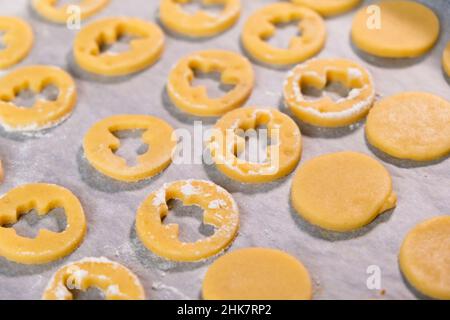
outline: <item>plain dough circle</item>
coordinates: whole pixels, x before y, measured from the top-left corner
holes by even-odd
[[[449,42],[446,47],[443,54],[443,66],[444,70],[449,78],[450,76],[450,42]]]
[[[312,224],[331,231],[342,232],[352,231],[367,225],[382,213],[394,207],[397,199],[392,187],[392,181],[389,173],[379,162],[364,154],[353,152],[339,152],[316,157],[302,165],[296,174],[292,183],[291,196],[293,206],[300,216]]]
[[[450,103],[442,98],[428,93],[418,92],[405,92],[384,99],[376,103],[369,113],[367,118],[366,131],[367,138],[370,144],[393,157],[418,161],[430,161],[438,159],[450,153]]]
[[[209,268],[206,274],[203,282],[202,291],[203,298],[209,300],[310,300],[312,297],[312,284],[308,271],[299,260],[284,252],[279,250],[263,248],[247,248],[236,250],[226,254],[215,261]]]
[[[361,0],[291,0],[293,3],[306,6],[316,11],[324,16],[332,16],[340,14],[348,11],[360,4]]]
[[[434,45],[439,37],[440,27],[439,19],[435,13],[427,7],[419,3],[412,1],[398,0],[390,1],[384,0],[362,9],[357,13],[353,21],[352,29],[351,33],[354,44],[360,49],[365,52],[376,56],[388,58],[409,58],[421,56],[430,50]],[[378,7],[380,10],[376,11]]]
[[[0,49],[0,70],[14,65],[24,59],[28,55],[32,48],[34,40],[33,30],[27,22],[21,19],[16,17],[0,16],[0,37],[1,41],[5,46],[5,48]]]
[[[450,216],[440,216],[421,223],[412,229],[405,238],[401,247],[399,258],[400,267],[407,280],[419,291],[427,296],[438,299],[450,300]]]

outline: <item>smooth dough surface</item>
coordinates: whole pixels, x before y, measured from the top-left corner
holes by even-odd
[[[78,290],[85,291],[92,287],[98,288],[104,295],[106,300],[145,300],[145,292],[139,280],[130,270],[118,263],[109,260],[106,258],[102,257],[100,258],[85,258],[79,261],[71,263],[59,269],[53,276],[43,294],[43,300],[73,300],[73,294],[70,290]]]
[[[370,143],[377,148],[393,157],[418,161],[430,161],[438,159],[450,153],[450,103],[442,98],[428,93],[420,92],[405,92],[384,99],[376,103],[370,112],[367,118],[366,131],[367,138]]]
[[[443,54],[443,66],[444,70],[449,78],[450,76],[450,42],[449,42],[446,47]]]
[[[450,216],[440,216],[421,223],[411,230],[405,238],[400,251],[399,257],[399,261],[401,269],[406,278],[412,286],[425,295],[437,299],[450,300]]]
[[[215,261],[209,268],[204,278],[202,290],[203,298],[209,300],[310,300],[312,297],[312,284],[308,271],[299,260],[284,252],[279,250],[263,248],[248,248],[236,250],[226,254]]]
[[[8,68],[16,64],[25,58],[31,50],[34,42],[34,37],[33,30],[27,22],[17,17],[0,16],[0,41],[5,47],[0,49],[0,69]]]
[[[308,7],[318,12],[324,16],[332,16],[340,14],[348,11],[352,9],[358,5],[362,0],[291,0],[292,3],[303,5]]]
[[[352,29],[351,33],[354,44],[361,50],[365,52],[376,56],[388,58],[409,58],[421,56],[430,50],[434,45],[439,37],[440,27],[439,19],[435,13],[427,7],[414,1],[396,0],[384,0],[362,9],[357,13],[353,21]]]
[[[339,232],[351,231],[367,225],[383,212],[395,207],[397,198],[393,191],[391,178],[388,172],[379,162],[364,154],[353,152],[340,152],[320,156],[312,159],[300,167],[294,178],[291,191],[291,197],[292,203],[297,212],[307,221],[324,229]]]

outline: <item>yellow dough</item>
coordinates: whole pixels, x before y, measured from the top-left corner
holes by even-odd
[[[255,59],[267,64],[276,65],[287,65],[301,62],[317,54],[323,48],[326,38],[326,28],[322,17],[314,11],[308,8],[289,3],[275,3],[264,7],[251,15],[245,24],[242,35],[242,43],[248,53]],[[294,37],[290,40],[289,49],[277,48],[269,44],[266,40],[273,36],[276,32],[276,24],[292,22],[299,20],[298,28],[302,35]]]
[[[251,94],[255,82],[253,68],[249,61],[240,55],[233,52],[220,50],[208,50],[193,53],[181,59],[171,71],[169,77],[167,88],[168,93],[171,100],[177,107],[187,113],[199,116],[219,116],[231,110],[242,106],[247,100]],[[208,97],[206,87],[202,86],[196,87],[192,87],[192,82],[195,76],[194,70],[198,70],[204,73],[217,72],[221,72],[221,83],[235,86],[231,91],[218,98],[212,98]]]
[[[384,99],[376,103],[370,112],[367,118],[366,133],[368,141],[377,148],[393,157],[418,161],[430,161],[438,159],[450,153],[450,102],[428,93],[418,92],[405,92]]]
[[[368,7],[361,9],[356,15],[353,22],[351,34],[354,44],[361,50],[365,52],[376,56],[388,58],[409,58],[421,56],[430,50],[434,45],[439,37],[440,27],[439,19],[433,11],[427,7],[419,3],[413,1],[395,0],[385,0]]]
[[[71,253],[79,246],[83,239],[86,232],[86,221],[83,209],[78,199],[68,190],[60,186],[49,184],[27,184],[11,190],[0,199],[0,256],[15,262],[25,264],[42,264],[57,260]],[[59,233],[54,232],[44,229],[40,230],[36,238],[32,239],[19,236],[14,229],[4,226],[16,223],[21,215],[26,214],[34,208],[40,216],[46,215],[51,210],[59,207],[64,208],[66,217],[67,225],[65,230]]]
[[[437,299],[450,300],[450,216],[440,216],[421,223],[411,230],[405,238],[400,251],[399,258],[400,267],[407,280],[419,291],[425,295]]]
[[[245,248],[228,253],[218,259],[211,265],[206,274],[203,283],[202,293],[204,299],[211,300],[310,300],[312,297],[312,284],[309,274],[307,270],[299,260],[280,250],[261,248]]]
[[[308,7],[318,12],[324,16],[331,16],[340,14],[348,11],[360,4],[361,0],[291,0],[292,3],[303,5]]]
[[[58,0],[32,0],[32,4],[37,13],[43,17],[48,20],[55,23],[66,23],[70,18],[72,13],[68,12],[71,4],[65,4],[58,7]],[[109,0],[83,0],[79,1],[73,1],[73,5],[74,5],[80,8],[80,15],[81,21],[94,15],[100,11],[109,4]]]
[[[309,124],[326,127],[337,127],[350,125],[360,120],[366,116],[375,99],[375,93],[373,81],[369,72],[364,68],[358,64],[352,61],[343,59],[314,59],[295,67],[288,75],[284,84],[284,95],[285,103],[296,116],[301,120]],[[325,96],[313,100],[303,97],[302,89],[308,87],[313,87],[322,91],[330,82],[338,82],[344,85],[349,91],[348,96],[335,101],[331,97]]]
[[[170,30],[185,36],[197,38],[202,37],[209,37],[220,33],[232,27],[237,21],[239,19],[241,7],[240,0],[202,0],[203,5],[223,5],[224,8],[220,14],[216,16],[201,10],[193,14],[183,11],[182,4],[192,2],[192,0],[161,0],[160,7],[160,18],[163,24]]]
[[[199,180],[188,180],[184,181],[177,181],[166,184],[158,190],[154,192],[143,202],[138,210],[136,218],[136,231],[140,239],[147,248],[156,254],[169,260],[193,262],[210,257],[226,249],[236,237],[239,226],[239,212],[236,204],[232,197],[227,191],[211,182]],[[185,206],[197,205],[204,210],[203,223],[214,226],[215,230],[214,235],[189,243],[180,241],[178,237],[179,233],[179,224],[162,224],[169,211],[167,202],[172,199],[181,200]]]
[[[140,71],[150,66],[158,60],[162,54],[164,47],[164,35],[160,28],[155,24],[139,19],[122,17],[120,18],[107,18],[95,21],[82,29],[76,36],[74,47],[74,53],[75,59],[79,66],[85,70],[92,73],[107,76],[121,76],[126,75]],[[128,36],[135,37],[129,42],[130,50],[118,54],[102,53],[100,48],[104,45],[110,45],[114,43],[123,36]]]
[[[264,183],[273,181],[281,178],[291,173],[299,162],[302,151],[302,138],[299,128],[291,118],[275,109],[267,109],[251,107],[234,110],[226,114],[216,123],[213,133],[209,142],[209,147],[213,159],[218,169],[224,174],[230,178],[245,183]],[[267,148],[267,160],[261,163],[243,160],[239,158],[238,154],[244,151],[246,143],[245,138],[239,135],[239,131],[255,130],[262,125],[267,127],[268,138],[273,142]]]
[[[353,152],[341,152],[319,156],[309,161],[300,167],[293,181],[291,192],[292,203],[296,211],[307,221],[324,229],[340,232],[352,231],[368,224],[379,215],[386,211],[395,207],[397,198],[393,191],[391,178],[387,170],[377,161],[366,155]]]
[[[109,177],[118,180],[128,182],[134,182],[149,178],[159,173],[170,165],[172,160],[172,152],[176,145],[176,141],[172,138],[173,128],[163,120],[156,117],[144,115],[116,115],[104,119],[94,124],[85,136],[83,144],[85,155],[90,164],[100,172]],[[113,133],[125,130],[144,130],[142,137],[142,141],[150,147],[147,152],[137,157],[138,163],[134,166],[128,166],[125,159],[114,154],[120,146],[120,141]]]
[[[76,104],[77,96],[75,83],[71,76],[63,70],[59,68],[51,66],[29,66],[18,68],[0,79],[0,122],[6,131],[33,131],[40,130],[58,125],[69,117]],[[13,101],[16,96],[20,91],[28,89],[37,94],[41,92],[50,84],[58,88],[58,95],[55,101],[38,99],[33,106],[29,108],[15,105]]]
[[[0,49],[0,69],[8,68],[21,61],[28,55],[32,48],[34,40],[33,30],[31,28],[28,23],[21,19],[14,17],[0,16],[0,41],[4,46],[4,48]]]
[[[450,76],[450,41],[444,51],[443,56],[443,66],[444,70],[449,78]]]
[[[138,278],[128,269],[120,264],[102,257],[100,258],[85,258],[79,261],[71,263],[59,269],[53,276],[43,294],[43,300],[73,300],[73,294],[70,290],[76,289],[77,290],[86,291],[92,287],[98,288],[104,295],[106,300],[145,300],[145,292]]]

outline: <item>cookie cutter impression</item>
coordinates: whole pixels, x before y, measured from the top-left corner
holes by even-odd
[[[0,16],[0,42],[3,46],[3,48],[0,47],[0,69],[8,68],[21,61],[28,55],[32,48],[34,40],[33,30],[31,28],[28,23],[21,19],[14,17]]]

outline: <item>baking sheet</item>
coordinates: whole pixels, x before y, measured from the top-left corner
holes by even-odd
[[[282,249],[299,258],[309,270],[314,279],[314,299],[413,299],[419,297],[405,282],[398,268],[397,255],[403,238],[409,229],[423,220],[437,215],[450,214],[450,163],[448,159],[431,164],[421,165],[391,159],[375,153],[392,174],[395,191],[399,194],[397,209],[380,217],[361,231],[345,234],[337,234],[320,231],[300,219],[290,206],[289,193],[292,175],[281,181],[260,187],[246,186],[234,183],[217,173],[214,168],[202,165],[173,165],[157,177],[142,183],[128,185],[112,181],[96,173],[84,159],[81,146],[83,135],[96,121],[113,114],[136,113],[157,115],[175,127],[193,130],[193,118],[183,116],[170,105],[163,89],[171,66],[186,53],[201,49],[218,48],[242,52],[239,37],[244,21],[256,9],[275,0],[243,0],[243,14],[238,24],[220,36],[202,41],[189,40],[171,35],[166,35],[166,49],[162,59],[151,68],[134,76],[107,81],[86,75],[76,67],[70,54],[75,31],[43,21],[30,8],[27,0],[0,0],[0,15],[19,15],[32,24],[37,39],[31,55],[19,65],[42,64],[56,65],[70,71],[76,78],[79,100],[73,115],[62,125],[34,136],[0,133],[0,151],[6,176],[0,187],[0,193],[5,193],[12,188],[30,182],[56,183],[68,188],[78,196],[84,207],[88,222],[88,233],[80,248],[64,259],[44,266],[23,266],[0,259],[0,299],[39,299],[50,277],[60,266],[87,256],[105,256],[126,265],[140,277],[149,299],[199,299],[203,275],[212,260],[192,264],[168,262],[153,255],[141,245],[134,231],[135,213],[139,205],[149,194],[164,183],[179,179],[210,179],[230,191],[240,207],[241,229],[230,250],[252,246],[272,247]],[[320,57],[343,57],[353,59],[367,66],[373,74],[379,96],[387,96],[401,91],[424,90],[450,99],[450,87],[443,75],[440,63],[442,50],[450,37],[450,2],[446,0],[426,1],[440,16],[443,29],[439,42],[431,53],[420,59],[393,61],[369,58],[356,52],[348,39],[353,12],[327,20],[328,42]],[[351,130],[317,130],[303,126],[304,146],[302,162],[322,154],[346,150],[352,150],[374,155],[365,140],[362,126]],[[254,64],[258,83],[247,105],[280,107],[282,85],[286,72]],[[118,15],[134,16],[153,21],[157,20],[158,0],[112,0],[110,6],[94,18]],[[366,288],[367,268],[372,265],[380,266],[383,292]],[[192,223],[186,213],[177,219],[191,226],[199,226],[200,222]],[[188,230],[182,223],[182,232]]]

